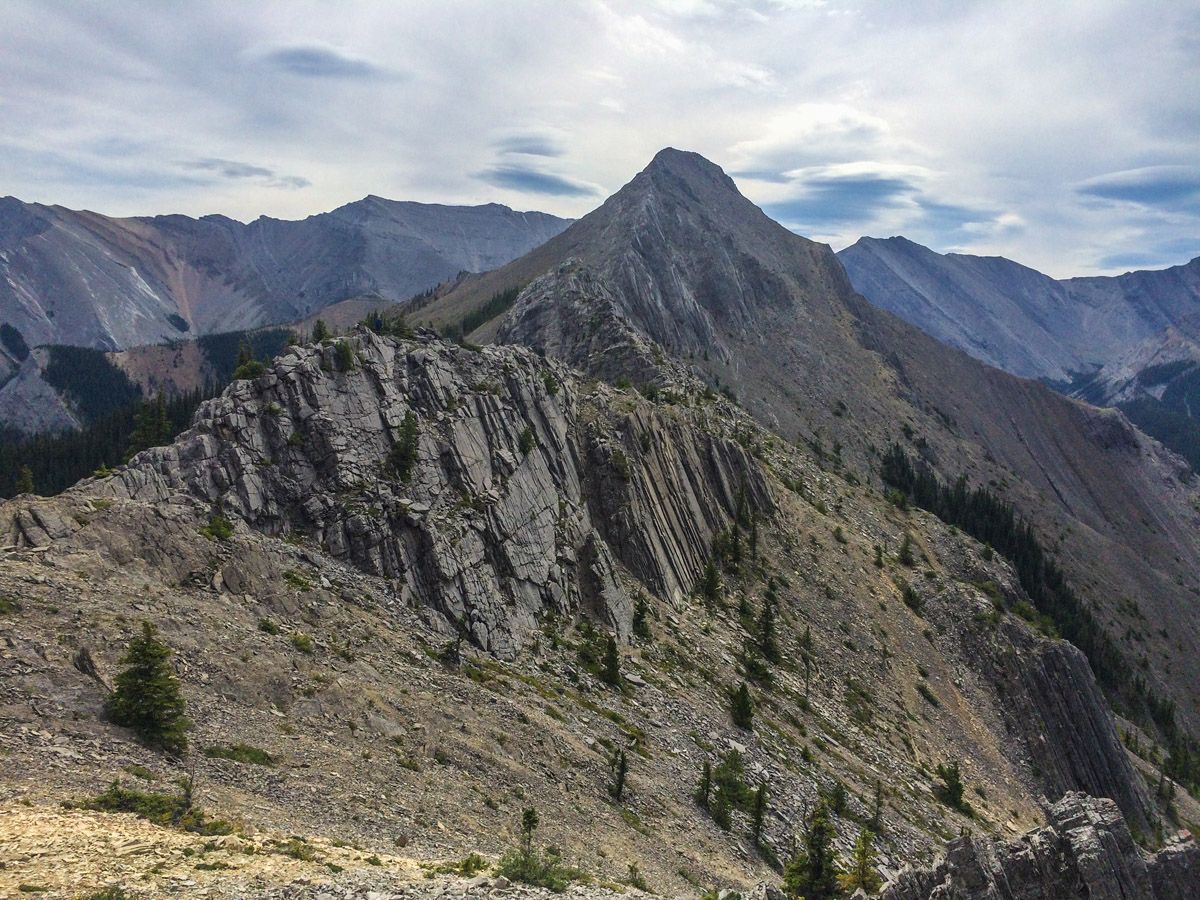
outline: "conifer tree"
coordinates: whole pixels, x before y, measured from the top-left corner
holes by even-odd
[[[778,662],[780,657],[778,643],[776,638],[775,607],[769,595],[764,601],[757,625],[757,645],[763,657],[772,662]]]
[[[751,730],[753,726],[753,702],[747,684],[743,681],[738,688],[731,693],[731,714],[734,725],[745,730]]]
[[[319,343],[330,338],[331,334],[329,327],[322,319],[317,319],[314,325],[312,336],[312,342]]]
[[[16,494],[33,494],[35,491],[32,469],[27,465],[21,465],[16,483]]]
[[[703,808],[708,809],[710,804],[712,781],[712,773],[710,761],[705,760],[703,764],[701,777],[695,795],[696,802]]]
[[[191,725],[185,715],[186,705],[177,679],[168,662],[171,652],[167,646],[157,639],[154,627],[148,622],[143,622],[141,634],[133,638],[122,661],[127,666],[116,678],[116,687],[108,702],[109,716],[115,724],[133,729],[147,743],[173,754],[181,754],[187,747],[186,733]]]
[[[603,668],[600,677],[607,684],[618,687],[621,683],[620,658],[615,639],[610,634],[606,640]]]
[[[417,418],[410,410],[405,415],[399,430],[398,436],[389,453],[388,462],[388,467],[402,483],[408,483],[411,479],[412,471],[417,459],[419,444],[419,436]]]
[[[753,799],[751,829],[753,839],[756,846],[760,845],[767,805],[767,790],[765,782],[761,782],[755,792]]]
[[[708,607],[715,607],[720,600],[721,580],[714,560],[710,559],[707,563],[699,585],[701,595]]]
[[[876,779],[874,797],[872,817],[868,826],[873,834],[880,834],[882,831],[882,785],[880,779]]]
[[[873,845],[874,835],[868,828],[862,828],[858,834],[847,871],[839,876],[838,881],[844,890],[851,892],[861,889],[868,894],[877,893],[883,884],[874,864],[876,853]]]
[[[811,676],[812,669],[814,664],[814,648],[811,630],[811,626],[806,626],[805,630],[800,642],[801,657],[805,672],[805,701],[809,699]]]
[[[624,749],[618,749],[613,755],[611,763],[613,774],[613,780],[609,787],[610,794],[618,804],[622,802],[625,783],[628,767],[627,757]]]
[[[648,642],[654,638],[649,623],[649,604],[644,593],[639,592],[635,602],[634,614],[632,621],[632,630],[635,637]]]
[[[839,868],[836,850],[833,845],[836,834],[824,801],[819,799],[805,827],[803,845],[785,867],[783,884],[785,892],[794,897],[802,897],[806,900],[830,900],[841,894],[838,882]]]

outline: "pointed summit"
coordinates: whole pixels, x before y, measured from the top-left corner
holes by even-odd
[[[679,150],[668,146],[657,153],[642,173],[652,177],[669,176],[687,181],[699,181],[721,187],[736,193],[738,188],[721,167],[696,152]]]

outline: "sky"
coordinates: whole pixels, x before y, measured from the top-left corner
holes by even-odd
[[[1166,267],[1200,256],[1200,2],[1089,0],[629,0],[214,2],[4,0],[0,5],[0,195],[120,215],[221,213],[245,221],[261,216],[302,218],[366,196],[460,204],[495,202],[577,218],[594,208],[668,146],[698,151],[724,168],[747,196],[790,229],[840,249],[863,236],[903,235],[941,251],[1007,256],[1058,277]]]

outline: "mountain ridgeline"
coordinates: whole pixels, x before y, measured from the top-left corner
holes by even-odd
[[[1024,377],[1037,378],[1067,394],[1099,405],[1118,406],[1139,427],[1180,454],[1200,471],[1200,258],[1166,270],[1130,272],[1120,276],[1054,279],[1005,258],[938,253],[900,237],[886,239],[864,238],[837,254],[855,288],[870,300],[942,341],[996,367]]]

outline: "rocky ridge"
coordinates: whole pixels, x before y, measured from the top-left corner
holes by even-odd
[[[770,509],[769,493],[744,449],[732,440],[703,435],[667,420],[630,415],[613,435],[602,435],[586,421],[575,401],[570,372],[521,349],[470,351],[427,338],[405,347],[363,329],[350,338],[284,354],[259,380],[241,383],[199,411],[195,427],[171,447],[146,451],[99,491],[142,501],[163,501],[178,489],[273,535],[308,534],[337,559],[347,559],[373,575],[398,579],[405,602],[438,610],[491,652],[511,656],[546,612],[571,616],[584,607],[621,635],[628,635],[633,604],[614,571],[617,559],[657,594],[678,602],[690,591],[704,565],[706,549],[741,495],[756,509]],[[388,476],[387,457],[410,413],[423,423],[408,481]],[[353,360],[347,370],[337,372],[341,347]]]
[[[1072,792],[1050,807],[1048,825],[1005,844],[986,837],[966,836],[951,843],[943,860],[929,870],[905,871],[881,893],[884,900],[1024,900],[1078,897],[1093,900],[1189,900],[1200,886],[1200,849],[1188,833],[1180,836],[1151,855],[1139,850],[1114,803]]]

